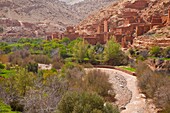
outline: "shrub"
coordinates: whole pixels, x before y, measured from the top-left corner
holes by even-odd
[[[65,94],[62,98],[60,102],[59,101],[58,109],[57,109],[59,113],[120,113],[116,110],[118,109],[115,109],[111,106],[107,104],[108,105],[104,106],[104,100],[99,95],[91,93],[81,92],[69,92]],[[114,112],[114,110],[116,111],[118,112]]]
[[[10,46],[6,46],[2,48],[4,49],[2,50],[6,53],[4,54],[7,54],[11,52],[11,47]]]
[[[82,86],[82,77],[84,76],[84,72],[83,67],[78,64],[70,62],[68,62],[62,67],[61,71],[61,75],[63,76],[60,76],[66,80],[69,87],[69,89],[74,90],[79,90],[83,88],[81,88]]]
[[[57,69],[61,69],[61,68],[64,64],[64,60],[58,56],[54,56],[52,60],[52,64],[53,68]]]
[[[0,27],[0,33],[3,33],[4,30],[3,27]]]
[[[167,47],[164,51],[164,57],[169,58],[170,58],[170,47]]]
[[[0,65],[0,69],[4,69],[5,67],[1,62]]]
[[[112,90],[112,84],[108,82],[109,76],[105,73],[99,70],[91,70],[91,72],[90,70],[84,78],[84,85],[83,85],[85,90],[90,91],[96,92],[98,94],[102,96],[106,96],[108,95],[108,91],[111,90]]]
[[[150,54],[155,57],[159,57],[161,53],[161,50],[159,46],[155,46],[150,49]]]
[[[46,55],[34,55],[33,57],[32,55],[32,60],[33,58],[35,62],[38,63],[46,64],[50,64],[51,62],[50,58]]]
[[[38,64],[36,63],[29,63],[27,66],[28,71],[31,72],[38,73]]]
[[[0,62],[4,63],[8,63],[8,55],[2,54],[4,55],[0,55]]]
[[[16,51],[10,54],[8,58],[9,62],[13,63],[12,64],[21,66],[25,67],[28,63],[33,62],[33,59],[29,57],[31,56],[29,52],[25,50],[19,50],[21,51]]]
[[[163,109],[163,111],[167,111],[169,110],[170,100],[170,90],[169,92],[170,86],[170,80],[169,75],[168,77],[166,72],[166,74],[162,73],[159,73],[151,70],[146,64],[139,62],[137,69],[137,72],[135,72],[139,75],[137,76],[138,78],[138,84],[143,93],[147,95],[146,96],[149,98],[152,98],[157,107],[159,107]]]
[[[135,55],[135,51],[131,48],[129,50],[130,55],[133,56]]]
[[[11,107],[8,105],[7,105],[1,101],[0,102],[0,113],[20,113],[18,112],[12,111]]]

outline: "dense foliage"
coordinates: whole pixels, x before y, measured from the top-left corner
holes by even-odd
[[[10,43],[0,42],[0,54],[8,54],[9,58],[9,62],[14,63],[12,64],[22,65],[22,66],[29,63],[29,62],[33,62],[47,64],[51,63],[51,59],[54,57],[58,56],[59,59],[64,59],[64,61],[75,61],[81,63],[104,64],[103,63],[107,64],[116,65],[127,64],[127,58],[123,53],[120,48],[120,45],[114,42],[112,39],[104,46],[100,44],[92,45],[88,44],[88,42],[80,38],[73,41],[71,41],[67,38],[65,38],[61,40],[55,40],[47,41],[40,39],[34,39],[22,38],[17,41],[17,43]]]
[[[142,50],[138,49],[133,49],[135,48],[131,49],[133,48],[129,49],[129,51],[130,55],[134,58],[138,59],[139,60],[145,60],[149,58],[155,59],[170,60],[170,47],[165,48],[161,48],[158,46],[154,46],[149,49],[140,49]]]
[[[108,90],[112,90],[111,84],[108,81],[108,76],[104,73],[99,71],[93,70],[89,71],[89,73],[85,73],[85,71],[82,65],[91,66],[90,63],[98,64],[104,62],[104,46],[100,44],[94,45],[90,45],[85,40],[79,39],[71,41],[67,38],[61,40],[57,40],[47,41],[40,39],[26,39],[22,38],[24,39],[20,39],[15,43],[10,43],[0,42],[0,63],[0,76],[3,78],[0,78],[0,96],[3,102],[11,106],[12,111],[27,112],[33,112],[48,113],[56,111],[57,108],[61,113],[65,112],[60,109],[62,105],[61,104],[65,95],[72,96],[72,93],[76,93],[76,94],[85,100],[81,101],[81,98],[75,97],[79,100],[70,102],[72,105],[77,104],[77,102],[82,102],[82,104],[74,108],[81,111],[86,110],[88,111],[91,110],[95,113],[107,111],[106,113],[119,112],[117,108],[109,104],[104,107],[104,102],[111,102],[115,101],[114,97],[115,95],[113,91],[113,94],[108,94]],[[41,70],[38,68],[38,64],[52,64],[53,68],[49,70]],[[87,110],[82,108],[87,105]],[[57,69],[62,69],[59,71],[55,70]],[[98,109],[99,106],[102,109]],[[66,105],[70,103],[66,103]],[[87,92],[89,93],[82,93]]]
[[[118,108],[106,102],[115,102],[115,95],[111,85],[108,81],[109,78],[107,74],[98,70],[84,70],[84,67],[94,67],[91,65],[110,65],[117,66],[129,64],[129,59],[121,49],[120,45],[111,39],[104,45],[99,44],[93,45],[90,44],[81,38],[71,41],[67,38],[63,38],[62,40],[54,40],[48,41],[41,39],[20,38],[15,42],[0,42],[0,98],[4,102],[0,102],[0,107],[7,109],[10,113],[10,110],[24,112],[37,113],[49,113],[53,112],[66,113],[118,113]],[[141,64],[137,69],[139,84],[139,86],[144,94],[145,93],[148,98],[152,98],[157,106],[163,108],[165,113],[169,113],[170,105],[169,96],[170,94],[169,89],[170,83],[169,76],[153,72],[146,66]],[[170,56],[170,48],[163,49],[158,47],[154,47],[143,51],[132,49],[129,50],[130,56],[137,59],[137,63],[140,60],[144,60],[148,58],[160,58],[164,60],[169,60]],[[46,70],[42,70],[37,66],[40,64],[52,64],[52,69]],[[121,68],[132,72],[136,71],[135,69],[123,66]],[[136,61],[133,59],[132,67],[136,67]],[[108,94],[108,91],[113,93]],[[5,105],[7,104],[11,107]]]

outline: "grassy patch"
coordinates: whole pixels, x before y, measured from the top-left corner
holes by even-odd
[[[156,33],[151,36],[156,37],[161,37],[165,35],[163,33],[157,34],[159,33]]]
[[[162,58],[154,57],[150,57],[148,58],[155,59],[166,60],[170,61],[170,58]]]
[[[0,113],[21,113],[19,112],[12,111],[10,106],[5,104],[4,103],[0,101]]]
[[[136,69],[134,68],[132,68],[128,66],[117,66],[117,68],[118,68],[132,72],[136,72]]]
[[[2,77],[9,78],[12,74],[16,73],[12,70],[0,69],[0,76]]]
[[[166,60],[170,61],[170,58],[161,58],[162,60]]]

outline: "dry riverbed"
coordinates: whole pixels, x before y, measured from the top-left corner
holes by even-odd
[[[149,104],[147,100],[144,98],[145,96],[139,92],[139,90],[137,84],[137,79],[136,77],[120,71],[112,69],[101,68],[97,68],[102,71],[103,71],[109,75],[109,82],[112,83],[114,89],[116,94],[115,98],[117,99],[116,103],[119,107],[121,109],[121,113],[157,113],[153,104]]]

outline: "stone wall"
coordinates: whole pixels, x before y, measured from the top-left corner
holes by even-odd
[[[147,7],[148,6],[148,2],[145,0],[137,0],[134,2],[130,2],[126,3],[125,8],[129,8],[141,10]]]
[[[161,24],[162,22],[162,18],[158,15],[156,16],[152,16],[152,18],[151,23],[154,24]]]

